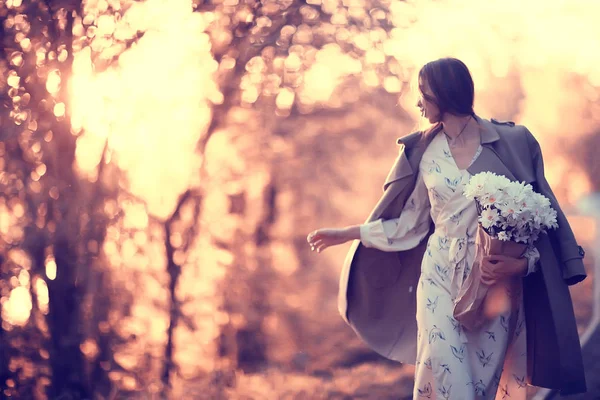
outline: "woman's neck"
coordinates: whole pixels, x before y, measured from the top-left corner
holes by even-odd
[[[464,136],[464,131],[469,130],[468,126],[474,118],[471,116],[457,116],[449,114],[446,114],[442,120],[441,123],[444,131],[450,138],[454,139],[458,137],[462,133]]]

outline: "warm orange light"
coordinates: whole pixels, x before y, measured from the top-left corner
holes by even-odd
[[[38,165],[35,170],[37,174],[41,177],[42,176],[46,174],[47,169],[46,165],[42,163],[43,164]]]
[[[151,213],[164,218],[173,210],[178,196],[192,184],[197,183],[200,160],[195,150],[196,143],[208,126],[212,116],[210,102],[222,102],[222,95],[214,81],[214,74],[219,66],[212,56],[210,40],[204,31],[209,21],[199,13],[194,13],[191,4],[151,1],[142,3],[133,3],[119,20],[101,11],[92,45],[98,47],[97,51],[122,51],[116,43],[102,42],[103,38],[112,35],[123,40],[134,37],[138,30],[145,31],[152,26],[137,43],[119,56],[119,63],[101,73],[95,73],[92,67],[90,47],[85,47],[74,55],[73,75],[70,81],[70,112],[74,132],[84,132],[78,138],[76,159],[79,172],[93,181],[104,145],[108,141],[112,160],[128,174],[128,189],[146,202]],[[245,92],[243,100],[252,104],[259,95],[255,87]]]
[[[49,312],[49,295],[48,288],[44,279],[37,277],[34,281],[34,289],[36,294],[39,310],[45,315]]]
[[[294,102],[295,95],[294,91],[288,88],[285,88],[281,90],[277,96],[276,100],[276,104],[279,109],[291,109],[292,106]]]
[[[366,10],[363,0],[328,1],[310,0],[299,11],[303,24],[283,26],[274,43],[256,54],[243,66],[234,51],[217,63],[212,54],[225,54],[237,34],[217,27],[230,19],[255,24],[256,31],[267,32],[277,20],[265,11],[281,12],[279,3],[267,4],[256,21],[251,8],[242,6],[240,0],[224,0],[225,7],[238,6],[238,13],[194,13],[190,1],[147,0],[143,2],[84,2],[84,15],[75,19],[73,33],[86,39],[75,41],[72,75],[69,79],[69,112],[72,134],[77,136],[76,169],[81,178],[121,186],[123,195],[99,205],[111,220],[104,242],[87,241],[88,251],[101,251],[115,273],[111,276],[134,293],[144,294],[133,299],[127,319],[114,312],[99,327],[105,332],[115,328],[122,337],[135,337],[140,348],[164,348],[171,304],[166,281],[166,242],[177,248],[172,260],[183,268],[176,292],[183,314],[196,316],[194,329],[181,322],[176,331],[175,357],[180,376],[196,376],[199,363],[208,370],[217,358],[208,353],[223,324],[244,325],[247,316],[219,311],[218,284],[236,259],[232,251],[216,248],[211,240],[232,241],[246,220],[228,212],[231,196],[241,194],[247,187],[264,188],[266,178],[256,171],[243,150],[257,145],[270,133],[258,117],[269,100],[275,103],[277,116],[285,116],[296,110],[303,114],[322,107],[345,109],[363,96],[382,90],[398,95],[405,110],[417,118],[415,91],[403,90],[424,62],[450,54],[466,61],[476,81],[476,108],[484,117],[512,117],[528,125],[543,143],[550,136],[584,134],[591,126],[579,112],[596,100],[600,76],[598,52],[580,50],[600,47],[593,10],[599,8],[576,0],[549,8],[546,3],[509,0],[443,2],[422,0],[391,1],[388,12],[381,9]],[[215,79],[217,72],[225,75],[237,67],[244,72],[240,86],[241,98],[223,114],[227,126],[214,130],[203,155],[197,154],[196,145],[212,123],[213,105],[225,102]],[[198,218],[183,207],[166,239],[165,219],[173,213],[178,198],[188,189],[216,182],[227,183],[203,193],[201,232],[187,251],[183,249],[188,240],[182,228]],[[300,267],[293,246],[275,242],[271,248],[277,273],[291,277]],[[22,209],[0,203],[0,232],[10,238],[24,235],[12,228]],[[35,49],[40,66],[49,58],[67,60],[65,48],[52,53],[21,35],[18,40],[25,52]],[[145,360],[130,347],[114,351],[116,361],[131,370]],[[579,169],[570,190],[573,199],[591,188]],[[48,75],[47,91],[55,95],[65,83],[56,70]],[[21,97],[20,78],[15,74],[8,76],[11,98]],[[132,389],[138,386],[136,379],[113,371],[111,378]],[[286,138],[268,137],[269,150],[290,148]],[[349,112],[344,127],[361,127],[362,114]],[[56,279],[56,262],[50,258],[45,265],[48,280]],[[307,297],[297,294],[285,298],[291,307],[300,307]],[[560,185],[562,171],[549,168],[548,175],[553,184]],[[81,345],[86,357],[94,357],[96,343],[88,342]],[[306,135],[320,135],[321,120],[302,132]],[[45,167],[39,166],[31,177],[44,183]],[[597,87],[580,90],[574,75]],[[58,118],[66,115],[65,104],[58,103],[53,110]],[[119,60],[106,67],[93,66],[92,60]],[[33,282],[39,293],[48,292],[43,279]],[[14,118],[28,125],[27,115],[16,109]],[[119,180],[110,175],[116,166],[126,175]],[[52,186],[48,195],[57,200],[62,191]],[[378,26],[371,18],[394,27],[388,31]],[[32,149],[37,155],[46,147],[34,142]],[[24,59],[19,52],[11,59],[15,66]],[[140,273],[134,281],[129,273],[119,273],[126,269]],[[559,150],[544,147],[547,159]],[[200,163],[209,179],[199,179]],[[464,10],[469,9],[470,23],[464,24]],[[53,132],[40,132],[49,143]],[[253,185],[240,181],[250,175]],[[20,276],[15,283],[22,284],[28,279]],[[324,24],[317,21],[323,17],[331,19]],[[250,203],[259,197],[249,193]],[[49,232],[59,228],[49,223]],[[135,43],[125,50],[124,42]]]
[[[97,356],[99,353],[99,349],[97,344],[93,339],[87,338],[84,342],[80,344],[80,349],[81,351],[89,361],[93,361]]]
[[[65,104],[61,102],[62,103],[57,103],[54,107],[53,111],[55,116],[57,117],[61,117],[65,115],[66,109]]]
[[[46,261],[45,265],[46,275],[48,279],[53,280],[56,278],[57,270],[57,265],[54,259],[55,258],[48,258]]]
[[[26,52],[28,52],[30,51],[32,47],[31,40],[28,38],[24,38],[18,42],[20,44],[22,49]]]
[[[7,81],[8,85],[14,88],[19,88],[20,84],[20,78],[15,71],[10,71],[8,75]]]
[[[10,294],[7,301],[4,302],[2,309],[2,319],[12,325],[23,326],[28,321],[32,307],[31,296],[27,287],[19,286],[10,291]]]
[[[60,73],[58,70],[53,70],[53,71],[49,73],[46,84],[46,88],[49,93],[53,94],[57,94],[60,89],[61,80]]]
[[[22,4],[22,0],[7,0],[6,5],[9,8],[17,8],[21,6]]]

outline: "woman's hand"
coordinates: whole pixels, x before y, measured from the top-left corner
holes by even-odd
[[[312,251],[320,252],[328,247],[345,243],[345,242],[356,239],[360,239],[360,230],[359,226],[352,226],[350,227],[338,229],[330,228],[319,229],[308,234],[307,239]]]
[[[500,255],[489,255],[483,257],[482,262],[480,267],[481,271],[481,281],[487,285],[492,285],[498,281],[507,278],[515,276],[525,276],[528,265],[528,261],[525,257],[516,258]]]

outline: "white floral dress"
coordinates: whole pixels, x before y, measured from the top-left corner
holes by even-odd
[[[432,141],[422,157],[416,185],[399,218],[387,220],[378,220],[361,226],[361,241],[365,246],[378,248],[385,251],[399,251],[414,248],[427,235],[431,218],[435,224],[435,230],[428,240],[426,252],[422,261],[420,281],[417,290],[417,307],[418,345],[413,399],[501,399],[526,400],[526,341],[522,293],[518,293],[519,305],[516,313],[509,310],[490,321],[479,331],[466,331],[453,317],[453,302],[462,283],[471,271],[475,250],[474,242],[478,216],[475,203],[463,196],[463,188],[470,178],[469,172],[458,168],[451,153],[445,135],[441,131]],[[533,272],[539,254],[529,255],[529,273]],[[481,145],[473,160],[480,155]],[[509,323],[514,328],[509,336]]]

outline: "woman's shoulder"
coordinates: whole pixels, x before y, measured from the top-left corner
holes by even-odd
[[[423,130],[416,131],[404,136],[397,139],[397,144],[402,145],[407,148],[411,148],[421,143],[423,139],[428,137],[430,138],[434,136],[441,128],[441,124],[437,123]]]
[[[397,143],[398,145],[402,145],[409,148],[420,141],[422,137],[423,133],[423,131],[416,131],[404,136],[397,139]]]
[[[491,117],[490,121],[499,135],[501,140],[509,142],[517,142],[517,143],[525,141],[528,143],[532,143],[536,141],[535,137],[533,135],[528,128],[524,125],[517,124],[512,121],[503,121],[492,118]]]

